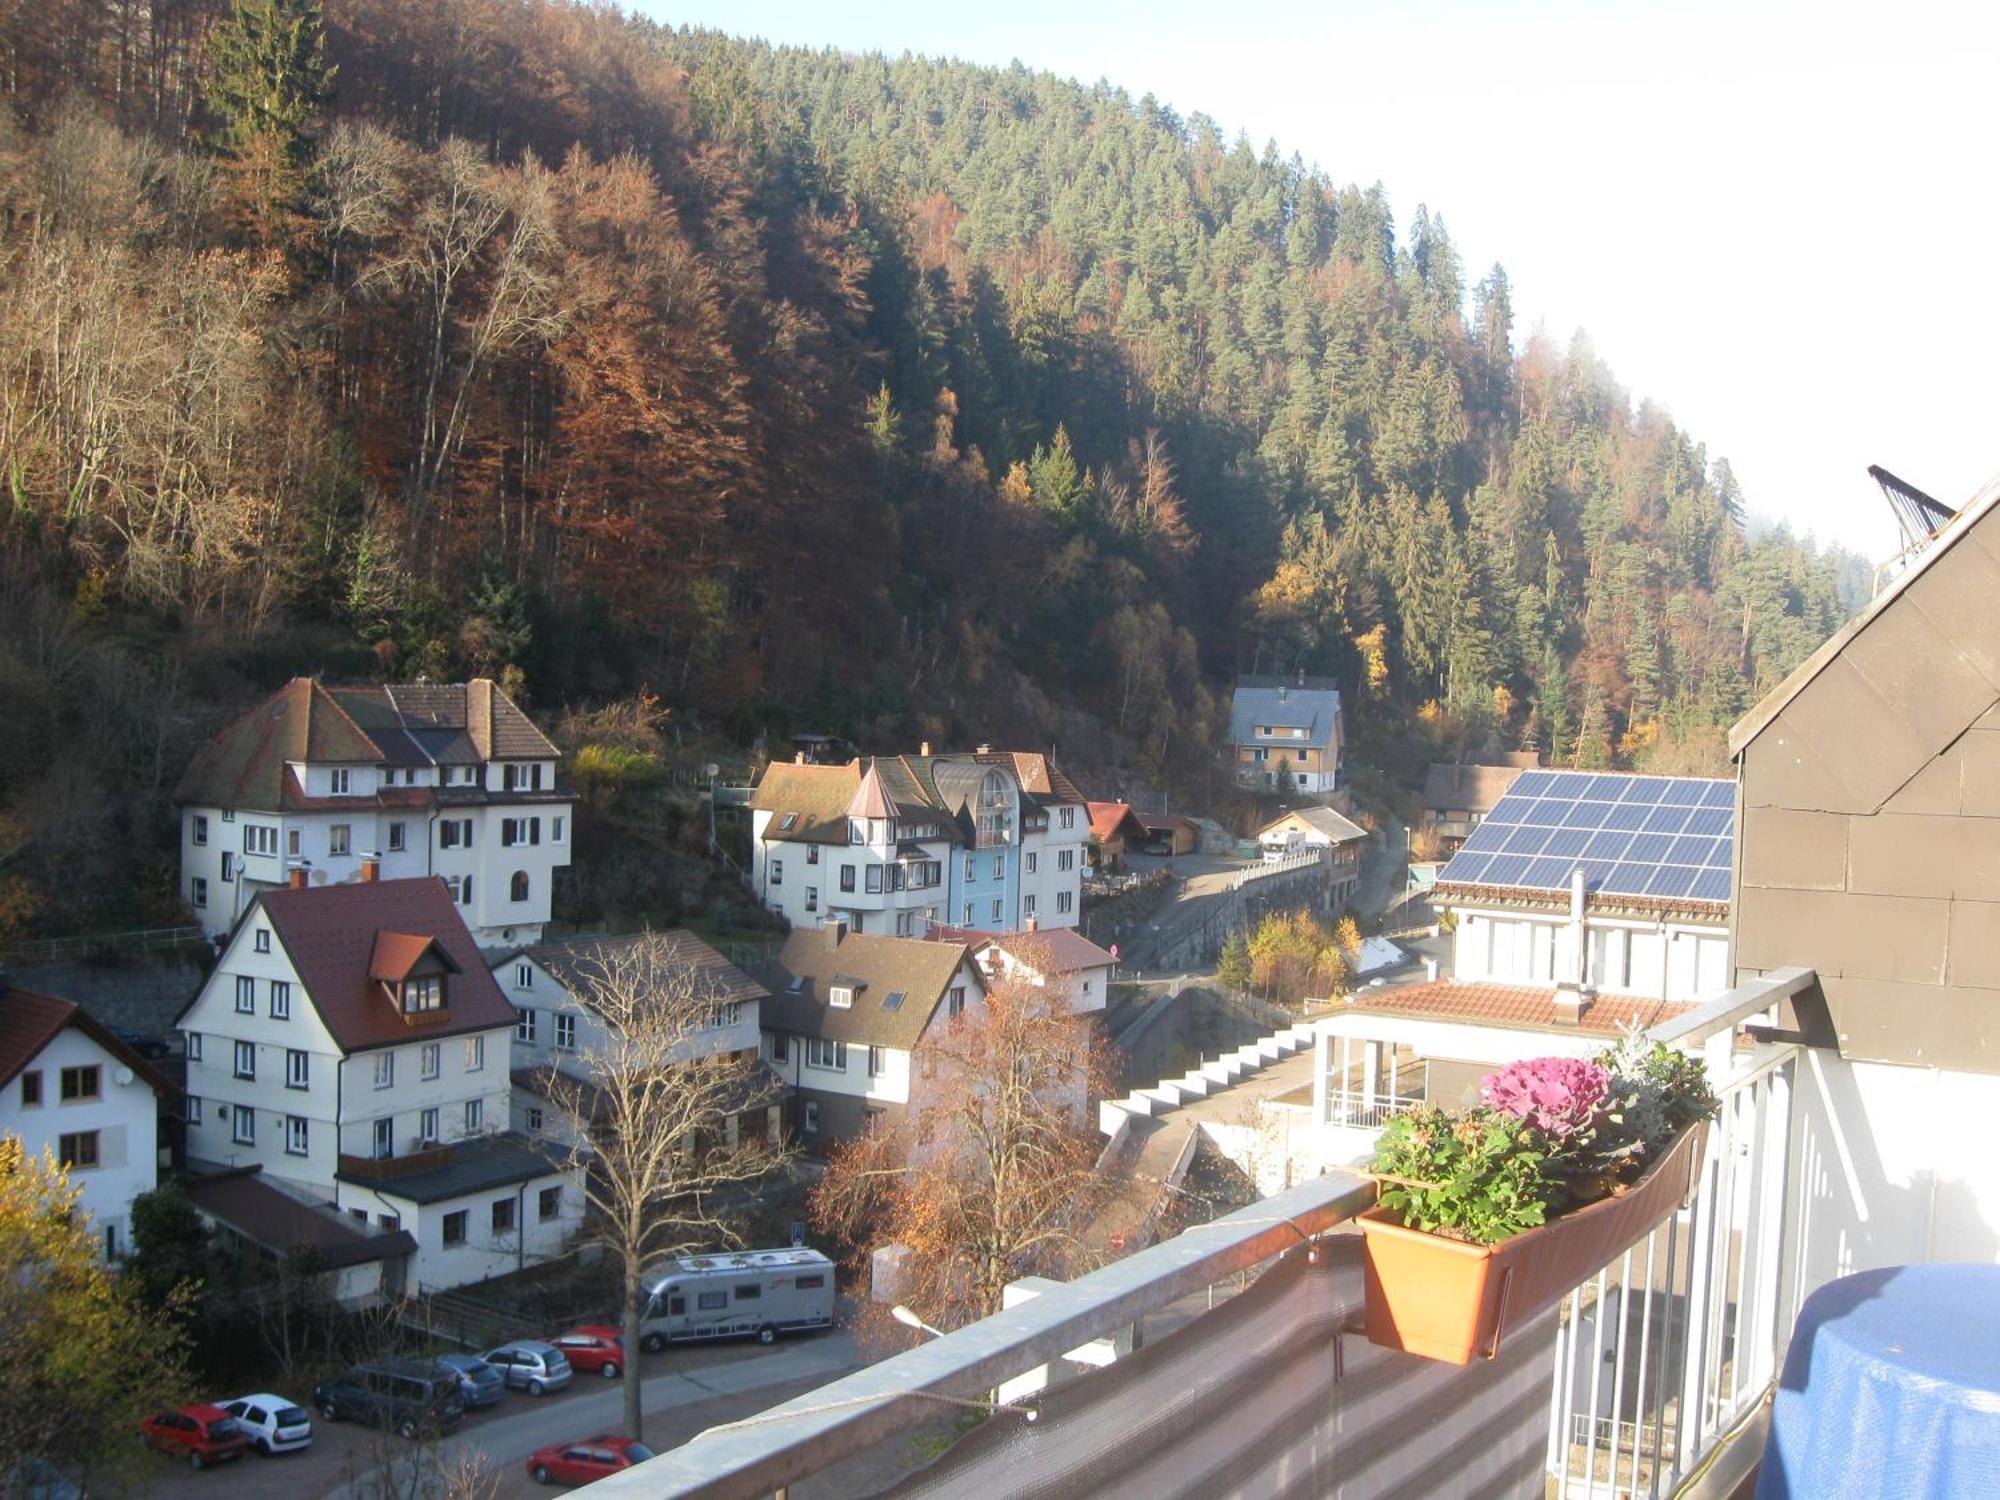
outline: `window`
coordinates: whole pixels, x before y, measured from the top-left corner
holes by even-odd
[[[806,887],[804,910],[808,913],[815,913],[818,909],[818,887]]]
[[[373,1120],[373,1156],[377,1159],[387,1159],[393,1156],[393,1117],[384,1117]]]
[[[197,1096],[187,1094],[184,1098],[184,1108],[183,1119],[187,1125],[199,1125],[202,1121],[202,1100]]]
[[[992,903],[991,914],[991,919],[996,922],[1001,920],[1003,915],[1003,898],[995,898]]]
[[[336,857],[350,855],[351,833],[351,825],[342,823],[329,826],[328,856]]]
[[[256,1049],[254,1043],[246,1040],[239,1040],[234,1043],[233,1076],[245,1080],[254,1080],[255,1074]]]
[[[465,1101],[464,1108],[464,1127],[467,1134],[477,1133],[483,1126],[483,1100],[476,1098]]]
[[[21,1104],[25,1107],[38,1107],[43,1103],[42,1082],[42,1073],[38,1070],[22,1073],[21,1078]]]
[[[419,1140],[425,1144],[435,1144],[439,1138],[439,1110],[433,1106],[420,1111],[419,1120]]]
[[[539,1191],[537,1208],[539,1222],[546,1222],[560,1217],[562,1209],[562,1190],[560,1186],[550,1186]]]
[[[697,1292],[697,1306],[699,1310],[719,1310],[726,1307],[728,1299],[727,1291],[719,1290]]]
[[[497,1235],[512,1233],[516,1226],[515,1218],[516,1200],[511,1197],[495,1199],[490,1206],[490,1215],[492,1232]]]
[[[387,847],[390,852],[403,852],[406,848],[406,824],[400,820],[388,824],[387,836]]]
[[[204,815],[191,815],[190,832],[191,843],[196,846],[207,846],[209,837],[209,827],[208,818]]]
[[[384,1089],[392,1087],[394,1082],[394,1051],[383,1051],[376,1054],[374,1061],[374,1088]]]
[[[271,934],[267,928],[259,927],[253,934],[253,948],[256,953],[269,953],[271,949]]]
[[[255,1111],[248,1106],[238,1106],[231,1111],[232,1134],[231,1139],[234,1144],[249,1146],[255,1146]]]
[[[968,852],[964,858],[964,878],[968,883],[976,879],[976,856]]]
[[[285,1150],[287,1154],[301,1156],[308,1155],[308,1140],[309,1124],[305,1117],[287,1116]]]
[[[999,880],[1004,878],[1004,855],[996,853],[992,858],[992,879]]]
[[[962,925],[969,927],[974,923],[974,909],[972,903],[968,902],[963,905]]]
[[[560,843],[564,841],[565,833],[565,819],[559,815],[551,819],[551,839],[553,843]]]
[[[237,868],[234,855],[229,851],[223,851],[221,855],[220,870],[220,877],[224,883],[235,883]]]
[[[302,831],[298,828],[289,828],[286,835],[288,857],[296,858],[302,855]]]
[[[524,961],[516,964],[514,982],[516,988],[522,990],[529,990],[533,989],[534,973],[534,967],[532,963]]]
[[[753,1282],[738,1284],[733,1288],[735,1300],[740,1301],[761,1299],[761,1284]]]
[[[880,866],[872,865],[866,868],[865,887],[866,892],[872,894],[879,894],[883,892],[884,886],[884,872]]]
[[[330,771],[330,787],[332,795],[348,795],[351,791],[351,771],[347,768],[335,768]]]
[[[190,1032],[185,1034],[184,1044],[186,1056],[189,1061],[197,1062],[202,1060],[202,1034]]]
[[[540,817],[507,818],[501,821],[501,843],[504,848],[519,845],[538,845],[540,841]]]
[[[459,1210],[444,1214],[442,1222],[442,1241],[445,1246],[459,1246],[465,1244],[467,1236],[469,1210]]]
[[[419,1014],[442,1010],[444,1006],[444,983],[441,975],[421,975],[403,980],[401,987],[402,1007],[406,1014]]]
[[[807,1133],[817,1133],[819,1126],[819,1108],[817,1102],[808,1100],[803,1103],[802,1112],[802,1130]]]
[[[464,1045],[465,1071],[474,1072],[483,1070],[485,1062],[485,1036],[475,1035],[466,1039]]]
[[[870,1045],[868,1049],[867,1068],[869,1077],[874,1078],[882,1076],[886,1071],[886,1051],[882,1046]]]
[[[838,887],[840,891],[847,893],[853,893],[856,889],[855,867],[849,863],[840,867]]]
[[[1037,897],[1033,894],[1025,894],[1022,899],[1023,917],[1031,918],[1036,916]]]
[[[445,819],[438,824],[440,848],[464,847],[470,849],[474,843],[472,818]]]
[[[278,832],[276,825],[243,825],[243,851],[245,855],[275,856],[277,852]]]
[[[310,1054],[304,1050],[288,1049],[286,1055],[286,1087],[293,1089],[307,1089],[310,1084]]]
[[[539,1133],[543,1129],[544,1117],[542,1108],[529,1106],[524,1111],[524,1118],[527,1131],[531,1133]]]
[[[236,820],[236,813],[234,809],[225,809],[222,814],[222,821],[226,823],[234,823]]]
[[[1031,875],[1037,873],[1038,857],[1037,852],[1025,852],[1024,857],[1024,865],[1025,873]]]
[[[1075,850],[1065,849],[1058,852],[1058,872],[1069,872],[1074,868]]]
[[[962,986],[955,986],[950,990],[948,1000],[948,1018],[955,1018],[963,1013],[966,1003],[966,988]]]
[[[99,1166],[99,1137],[96,1131],[87,1132],[66,1133],[59,1135],[59,1159],[64,1167],[73,1170],[90,1170]]]
[[[845,1043],[817,1037],[807,1039],[807,1062],[810,1066],[844,1072],[847,1064],[847,1048]]]
[[[255,1006],[255,979],[249,976],[237,976],[235,980],[235,1012],[245,1014],[254,1014]]]
[[[574,1051],[576,1047],[576,1016],[570,1013],[557,1013],[554,1018],[554,1040],[556,1049],[562,1051]]]
[[[1076,809],[1072,806],[1066,806],[1059,809],[1059,823],[1062,828],[1067,829],[1072,828],[1074,824]]]
[[[510,879],[510,901],[517,903],[527,902],[530,898],[530,880],[526,871],[515,871]]]
[[[441,1043],[426,1043],[420,1049],[420,1079],[425,1080],[433,1080],[439,1077],[441,1069]]]
[[[100,1068],[96,1065],[64,1067],[60,1071],[60,1098],[64,1103],[81,1101],[99,1098],[101,1089]]]
[[[1057,892],[1057,909],[1059,913],[1066,914],[1073,910],[1074,893],[1069,891]]]
[[[208,883],[205,878],[193,877],[190,884],[190,896],[191,904],[197,908],[205,908],[208,900]]]
[[[808,845],[806,862],[809,867],[818,865],[820,861],[820,851],[818,845]]]
[[[469,905],[472,898],[473,883],[471,875],[457,876],[446,876],[447,894],[454,903],[462,905]]]
[[[393,1232],[400,1229],[400,1215],[383,1213],[378,1215],[378,1225],[382,1230]]]
[[[770,861],[769,870],[769,884],[774,887],[782,885],[783,875],[783,860],[774,858]]]
[[[271,981],[269,988],[269,1006],[271,1018],[285,1020],[290,1019],[290,983],[286,981]]]
[[[524,1008],[517,1010],[517,1017],[515,1037],[517,1041],[526,1044],[535,1044],[537,1035],[537,1019],[538,1013],[535,1009]]]
[[[770,1042],[770,1057],[773,1062],[786,1062],[789,1058],[789,1034],[780,1032],[772,1034]]]

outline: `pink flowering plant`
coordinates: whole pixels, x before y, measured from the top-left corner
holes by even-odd
[[[1494,1244],[1597,1198],[1620,1192],[1686,1129],[1712,1114],[1717,1106],[1700,1061],[1634,1035],[1590,1060],[1546,1057],[1511,1063],[1482,1079],[1480,1104],[1453,1111],[1428,1104],[1389,1120],[1377,1144],[1374,1164],[1379,1204],[1411,1228],[1479,1244]]]

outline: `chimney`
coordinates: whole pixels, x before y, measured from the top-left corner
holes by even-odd
[[[927,758],[932,755],[932,743],[928,740],[924,740],[920,742],[920,756]]]
[[[1555,1024],[1567,1027],[1579,1027],[1583,1015],[1594,995],[1573,984],[1566,982],[1556,988],[1553,998]]]
[[[991,746],[989,742],[980,742],[977,747],[977,754],[987,754],[991,753]]]
[[[299,861],[287,866],[287,887],[293,890],[304,890],[308,882],[309,862]]]
[[[360,879],[362,883],[376,883],[380,877],[380,852],[368,852],[363,855],[360,864]]]
[[[1032,934],[1038,931],[1039,923],[1037,915],[1030,914],[1026,919],[1025,924],[1025,929],[1028,933]]]
[[[843,942],[848,934],[848,919],[844,916],[831,916],[824,924],[825,930],[828,931],[835,946]]]
[[[806,754],[804,749],[795,751],[795,764],[800,765],[806,764]]]

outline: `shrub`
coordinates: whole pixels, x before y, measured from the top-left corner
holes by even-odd
[[[1429,1104],[1390,1119],[1377,1143],[1374,1170],[1380,1180],[1379,1205],[1394,1212],[1407,1226],[1480,1245],[1495,1243],[1543,1223],[1562,1193],[1559,1183],[1545,1170],[1550,1144],[1534,1127],[1494,1109],[1477,1108],[1455,1112]]]

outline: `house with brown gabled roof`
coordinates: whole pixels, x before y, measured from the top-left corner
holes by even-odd
[[[223,948],[214,971],[177,1022],[187,1053],[187,1153],[192,1171],[256,1165],[306,1200],[413,1236],[416,1246],[408,1266],[385,1269],[385,1289],[447,1287],[479,1280],[558,1254],[581,1220],[581,1191],[560,1145],[510,1133],[512,1044],[517,1019],[442,879],[377,879],[370,871],[358,883],[313,887],[297,876],[285,888],[257,891]]]
[[[134,1197],[156,1186],[160,1109],[177,1095],[174,1085],[107,1027],[69,1001],[14,988],[0,972],[0,1135],[20,1140],[28,1154],[54,1156],[66,1169],[107,1261],[130,1249],[130,1206]]]
[[[1501,757],[1499,764],[1436,763],[1430,764],[1421,798],[1418,827],[1435,835],[1444,845],[1447,853],[1471,835],[1524,770],[1538,768],[1541,756],[1536,752],[1516,752]]]
[[[967,944],[858,933],[838,924],[793,933],[766,977],[768,996],[761,1006],[764,1059],[791,1093],[794,1127],[807,1150],[817,1151],[860,1134],[874,1116],[895,1116],[921,1096],[925,1083],[922,1054],[926,1038],[984,1000],[985,982]]]
[[[1007,980],[1053,989],[1065,995],[1074,1011],[1080,1014],[1094,1014],[1104,1010],[1118,963],[1117,956],[1070,928],[1032,929],[975,940],[972,956],[991,983]]]
[[[441,876],[482,947],[536,941],[549,917],[554,870],[569,863],[573,796],[557,782],[558,750],[497,684],[483,678],[460,684],[333,686],[298,677],[225,728],[196,754],[175,790],[181,813],[181,893],[210,937],[226,935],[259,891],[281,888],[296,869],[314,886],[357,882],[368,859],[385,878]]]
[[[970,754],[933,755],[925,744],[918,755],[862,757],[842,766],[779,762],[767,768],[751,800],[753,831],[752,887],[763,904],[800,928],[839,918],[856,931],[919,938],[937,924],[1000,932],[1035,920],[1045,927],[1074,925],[1079,919],[1081,884],[1090,830],[1084,795],[1046,754],[980,749]]]

